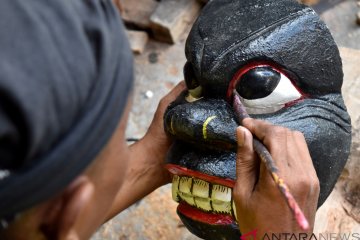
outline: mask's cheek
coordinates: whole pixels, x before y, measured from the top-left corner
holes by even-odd
[[[341,125],[338,123],[343,121],[338,118],[339,114],[331,111],[326,111],[326,115],[322,115],[321,105],[313,108],[303,108],[293,112],[290,116],[284,111],[283,113],[276,116],[268,117],[262,117],[258,116],[255,118],[260,118],[281,126],[302,132],[306,140],[312,160],[320,182],[320,195],[318,205],[321,206],[331,192],[346,163],[350,151],[351,137],[350,124],[345,122]],[[348,115],[345,111],[343,114]]]
[[[318,206],[322,205],[332,190],[346,163],[349,154],[351,142],[351,134],[343,131],[339,131],[339,127],[332,122],[322,119],[312,119],[314,123],[319,126],[310,128],[305,126],[300,131],[304,132],[305,138],[308,144],[309,149],[320,183],[320,196]]]

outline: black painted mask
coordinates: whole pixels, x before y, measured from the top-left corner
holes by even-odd
[[[232,201],[232,188],[235,179],[236,135],[237,122],[229,102],[234,88],[240,93],[243,103],[252,117],[266,120],[275,124],[301,131],[305,136],[320,182],[321,191],[319,201],[319,207],[330,193],[347,160],[351,141],[351,126],[349,117],[341,95],[342,77],[342,65],[338,49],[329,31],[313,10],[306,6],[291,0],[213,0],[208,3],[195,23],[187,39],[186,48],[187,63],[184,68],[185,79],[190,93],[183,93],[175,102],[171,104],[165,114],[165,130],[177,139],[168,153],[167,167],[173,175],[173,198],[179,202],[178,213],[186,227],[197,236],[207,239],[239,239],[240,233],[235,219]]]

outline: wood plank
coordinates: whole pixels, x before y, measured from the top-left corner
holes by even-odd
[[[140,54],[143,52],[148,41],[148,34],[144,31],[139,31],[127,30],[126,32],[128,36],[128,37],[132,52],[136,54]]]
[[[197,17],[201,7],[201,4],[196,0],[162,0],[150,18],[151,28],[154,34],[154,38],[160,41],[171,43],[175,43],[179,38],[184,31]]]
[[[150,27],[150,17],[158,5],[159,4],[157,1],[153,0],[115,0],[121,2],[121,9],[122,7],[121,15],[126,25],[129,25],[139,29],[149,29]]]

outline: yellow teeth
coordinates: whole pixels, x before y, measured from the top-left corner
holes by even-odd
[[[216,200],[212,200],[212,205],[215,212],[220,213],[231,213],[232,205],[231,207],[231,202],[224,202]]]
[[[196,197],[194,198],[195,200],[195,205],[196,207],[205,211],[211,211],[213,210],[211,205],[211,201],[209,201],[209,200],[205,198]]]
[[[194,198],[191,194],[187,194],[185,193],[179,192],[179,197],[188,204],[192,206],[195,206],[195,202]]]
[[[208,198],[209,196],[209,183],[205,181],[198,179],[193,179],[193,187],[192,191],[193,195],[202,198]]]
[[[178,202],[180,200],[177,193],[178,193],[179,185],[180,177],[176,175],[173,176],[172,185],[172,197],[174,201]]]
[[[221,185],[213,185],[211,197],[212,199],[221,201],[226,202],[231,202],[231,197],[232,189]]]
[[[192,183],[192,178],[184,177],[180,177],[179,191],[183,193],[189,193],[190,195],[191,191]]]
[[[188,204],[197,208],[203,211],[210,212],[220,213],[232,215],[235,211],[235,206],[232,200],[232,189],[228,187],[222,185],[216,184],[212,184],[203,180],[191,177],[173,175],[172,196],[173,200],[177,202],[184,201]]]

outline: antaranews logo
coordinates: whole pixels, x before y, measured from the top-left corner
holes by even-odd
[[[266,233],[262,236],[257,235],[257,229],[254,230],[249,232],[250,233],[243,234],[240,238],[240,240],[295,240],[360,240],[360,233],[321,233],[317,234],[311,233],[313,234],[303,233]]]

